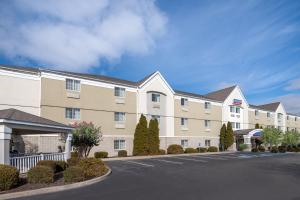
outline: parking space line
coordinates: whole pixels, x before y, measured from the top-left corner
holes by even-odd
[[[221,156],[217,155],[212,157],[218,157],[228,159],[234,159],[239,158],[239,156],[235,156],[223,155]]]
[[[213,157],[209,156],[211,157],[207,156],[199,155],[201,156],[191,156],[189,157],[194,157],[207,159],[218,160],[228,160],[224,158]]]
[[[187,158],[177,157],[171,157],[177,159],[190,161],[201,162],[209,162],[205,160],[194,159],[192,158]]]
[[[139,162],[133,161],[127,161],[129,160],[125,161],[125,160],[122,162],[132,163],[133,164],[140,165],[148,167],[154,167],[154,165],[147,164]]]
[[[160,159],[150,159],[153,160],[169,163],[174,164],[183,164],[183,162],[179,162],[166,160]]]

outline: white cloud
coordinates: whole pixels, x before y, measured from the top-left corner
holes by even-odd
[[[290,81],[289,82],[287,87],[284,88],[289,91],[292,90],[300,90],[300,77],[299,79],[295,79]]]
[[[281,96],[276,99],[277,100],[283,103],[284,106],[287,112],[296,114],[300,114],[300,103],[299,105],[300,99],[300,94],[286,94],[288,95]]]
[[[64,0],[40,1],[32,0],[18,0],[6,5],[0,5],[0,13],[2,20],[0,19],[0,31],[0,50],[3,54],[12,59],[23,58],[32,60],[38,63],[59,68],[76,71],[83,71],[98,65],[102,59],[113,61],[119,60],[125,53],[139,55],[147,54],[155,45],[156,40],[162,36],[166,30],[167,17],[156,6],[154,0],[131,0],[123,1],[91,0],[87,1],[77,0],[70,1]]]

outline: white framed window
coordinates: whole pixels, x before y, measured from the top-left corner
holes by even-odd
[[[211,103],[209,102],[205,102],[204,107],[205,105],[205,109],[211,109]]]
[[[160,123],[160,116],[158,115],[152,115],[151,118],[153,119],[157,119],[158,123]]]
[[[211,145],[211,141],[209,140],[205,140],[205,145],[206,147],[210,147]]]
[[[114,115],[114,119],[116,123],[125,123],[125,113],[123,112],[115,112]]]
[[[236,124],[236,129],[241,129],[241,125],[238,121]]]
[[[75,91],[79,92],[80,90],[80,81],[78,80],[70,79],[66,79],[66,89],[71,91]]]
[[[114,140],[114,150],[125,150],[126,148],[126,143],[124,139],[119,139],[121,140]]]
[[[117,87],[115,87],[114,90],[114,95],[117,97],[125,97],[125,88]]]
[[[295,117],[295,121],[297,121],[297,117]]]
[[[181,98],[181,106],[188,106],[188,99],[186,98]]]
[[[208,120],[204,120],[205,127],[206,129],[210,129],[210,122],[212,121]]]
[[[235,126],[235,122],[231,122],[232,127],[234,130]]]
[[[156,93],[152,93],[152,102],[160,102],[160,94]]]
[[[259,116],[259,111],[257,110],[255,110],[255,116]]]
[[[287,120],[289,120],[289,115],[287,115]]]
[[[234,106],[230,106],[230,111],[231,113],[235,113],[235,107]]]
[[[181,126],[187,128],[188,124],[188,119],[186,118],[181,118]]]
[[[80,109],[76,108],[66,108],[65,111],[65,118],[69,119],[73,119],[78,120],[80,119]]]
[[[282,119],[282,116],[284,116],[280,113],[277,114],[278,119]]]
[[[188,140],[184,139],[185,140],[181,140],[181,145],[183,148],[187,148],[188,146]]]
[[[236,113],[240,113],[240,107],[236,107]]]
[[[267,118],[270,118],[271,116],[270,112],[267,112]]]

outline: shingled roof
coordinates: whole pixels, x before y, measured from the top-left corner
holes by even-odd
[[[213,99],[219,101],[224,102],[226,99],[237,86],[236,85],[226,88],[216,91],[209,93],[203,96],[209,99]]]
[[[15,109],[12,108],[8,109],[0,110],[0,119],[2,119],[12,121],[16,121],[20,122],[31,123],[41,125],[53,126],[56,127],[68,129],[72,129],[72,128],[64,124],[59,123],[48,119],[44,118],[28,113]]]
[[[249,105],[251,108],[264,110],[269,111],[275,112],[280,104],[280,102],[276,102],[267,104],[259,105]]]
[[[187,92],[176,90],[175,89],[175,93],[179,95],[184,96],[196,98],[206,100],[210,100],[211,102],[211,100],[219,102],[218,100],[213,99],[206,97],[206,96],[194,93]]]

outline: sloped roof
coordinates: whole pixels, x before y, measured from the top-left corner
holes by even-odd
[[[69,129],[67,128],[72,128],[64,124],[60,123],[44,118],[28,113],[15,109],[11,108],[9,109],[0,110],[0,119],[15,121],[28,123],[32,123],[42,125],[54,126],[57,127]]]
[[[39,73],[39,69],[38,68],[18,66],[8,65],[0,64],[0,69],[2,69],[16,72],[25,73],[33,74],[37,74]]]
[[[250,107],[251,108],[263,110],[275,112],[280,104],[280,102],[276,102],[267,104],[259,105],[249,105]]]
[[[175,90],[175,93],[179,95],[190,97],[201,99],[205,100],[214,101],[220,102],[220,101],[213,99],[211,99],[203,95],[198,94],[194,93],[186,92],[178,90]]]
[[[224,102],[226,99],[236,87],[236,85],[226,88],[216,91],[209,93],[205,95],[203,96],[210,99],[213,99],[219,101]]]

